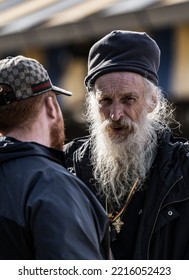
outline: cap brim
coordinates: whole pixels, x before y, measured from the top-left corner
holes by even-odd
[[[63,94],[67,96],[71,96],[73,94],[71,92],[61,88],[54,86],[52,86],[52,90],[57,94]]]

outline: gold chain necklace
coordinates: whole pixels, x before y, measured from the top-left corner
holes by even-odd
[[[124,205],[121,209],[120,211],[116,212],[116,213],[114,216],[112,212],[110,213],[108,213],[108,206],[107,199],[106,200],[106,211],[108,214],[108,216],[110,223],[110,229],[111,233],[113,231],[114,235],[113,233],[114,236],[112,236],[113,240],[115,240],[115,234],[116,234],[120,233],[121,229],[121,228],[124,223],[121,219],[121,215],[124,213],[128,206],[130,201],[134,194],[136,190],[138,183],[139,179],[137,178],[132,187],[129,193],[126,201]]]

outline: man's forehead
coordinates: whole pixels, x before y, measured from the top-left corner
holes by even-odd
[[[134,93],[139,93],[144,90],[144,78],[141,76],[137,74],[128,72],[112,72],[114,73],[109,73],[101,76],[97,79],[94,85],[94,90],[96,94],[101,95],[105,95],[103,94],[110,95],[118,94],[122,95],[126,95]]]

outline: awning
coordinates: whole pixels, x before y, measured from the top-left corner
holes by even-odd
[[[95,38],[99,37],[103,34],[115,29],[127,29],[134,30],[153,29],[177,24],[185,22],[189,22],[189,1],[183,0],[164,0],[160,1],[156,0],[76,0],[47,0],[43,1],[35,0],[30,1],[18,0],[8,0],[6,1],[0,1],[0,36],[1,42],[0,47],[0,51],[11,51],[30,46],[49,46],[61,44],[69,44],[86,41]]]

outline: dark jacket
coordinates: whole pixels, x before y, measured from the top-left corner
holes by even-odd
[[[157,155],[150,170],[149,175],[145,183],[148,190],[143,207],[135,242],[135,246],[133,250],[133,259],[189,259],[189,147],[188,143],[182,140],[173,138],[168,130],[158,141],[158,148]],[[77,174],[94,193],[96,193],[95,182],[92,173],[90,161],[90,138],[89,137],[77,139],[65,146],[65,154],[66,164],[69,169]],[[104,207],[104,202],[101,197],[99,199]],[[122,241],[124,244],[124,237]]]
[[[16,140],[12,138],[1,138],[0,145],[0,253],[0,259],[8,260],[9,259],[69,259],[107,259],[109,255],[108,244],[107,217],[103,208],[95,197],[81,181],[75,176],[69,173],[62,165],[63,153],[53,149],[50,149],[36,143],[22,142]]]

